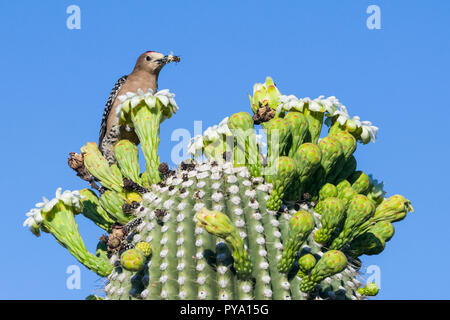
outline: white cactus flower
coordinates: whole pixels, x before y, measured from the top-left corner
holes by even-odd
[[[361,138],[362,140],[367,141],[370,139],[373,142],[375,142],[377,133],[378,133],[378,127],[374,126],[371,125],[373,124],[369,121],[361,121],[361,125],[362,129]]]
[[[217,130],[218,134],[229,136],[233,135],[232,134],[232,133],[228,126],[228,121],[229,117],[226,117],[221,121],[217,127]]]
[[[197,135],[191,139],[188,145],[188,153],[194,155],[194,157],[197,153],[198,152],[202,152],[203,148],[203,144],[204,144],[203,140],[203,136],[199,135]]]
[[[219,133],[218,132],[218,126],[216,125],[209,127],[205,130],[203,136],[205,140],[213,142],[219,139],[220,137]]]
[[[282,111],[288,111],[292,110],[303,111],[303,103],[301,103],[299,99],[294,95],[288,95],[290,96],[285,95],[281,95],[280,98],[280,104],[277,108],[277,113],[279,113]]]

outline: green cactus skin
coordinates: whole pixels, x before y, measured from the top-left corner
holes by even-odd
[[[262,165],[259,158],[259,150],[256,139],[253,120],[250,114],[246,112],[238,112],[229,117],[228,122],[228,126],[236,139],[237,144],[234,150],[235,166],[243,165],[247,164],[249,170],[251,175],[256,177],[261,175]]]
[[[299,269],[297,273],[297,276],[301,278],[306,277],[312,269],[313,269],[317,262],[316,258],[311,254],[308,253],[299,258],[298,262],[299,266]]]
[[[338,227],[345,216],[345,210],[344,201],[335,197],[331,197],[321,201],[321,217],[320,221],[322,226],[319,230],[316,231],[314,235],[314,240],[319,243],[325,245],[329,240],[334,230]]]
[[[289,126],[289,130],[291,133],[291,143],[288,154],[289,157],[294,158],[297,151],[301,145],[304,143],[308,133],[308,122],[306,118],[302,113],[298,112],[289,112],[285,117],[286,120]]]
[[[315,223],[313,217],[309,212],[301,210],[296,213],[292,217],[289,222],[289,233],[283,253],[281,258],[278,263],[278,267],[279,271],[285,273],[289,272],[292,268],[295,261],[295,258],[301,246],[306,239],[314,228]]]
[[[91,174],[98,179],[103,186],[109,189],[117,192],[121,192],[123,187],[123,178],[121,173],[116,166],[109,166],[107,160],[103,157],[98,148],[96,143],[91,142],[87,144],[81,148],[81,152],[84,153],[84,164]]]
[[[99,227],[106,231],[110,231],[111,226],[116,222],[109,217],[108,213],[102,208],[98,197],[92,190],[86,189],[80,190],[80,195],[85,198],[81,200],[82,211],[81,212],[85,217],[93,221]]]
[[[258,238],[256,241],[265,245],[265,251],[260,252],[263,254],[266,253],[266,263],[264,267],[268,265],[269,274],[260,279],[265,283],[270,279],[271,285],[271,290],[265,292],[268,293],[273,294],[272,298],[277,300],[286,299],[291,296],[290,289],[292,286],[287,287],[288,281],[287,277],[285,274],[278,271],[277,263],[273,263],[281,258],[283,250],[282,239],[283,234],[281,232],[279,219],[277,217],[277,212],[267,209],[267,200],[269,196],[267,193],[269,189],[266,185],[262,184],[256,188],[257,196],[257,200],[260,206],[259,215],[255,216],[261,219],[264,232]],[[292,298],[296,298],[295,292],[292,293]]]
[[[349,203],[346,213],[346,216],[343,228],[339,235],[333,241],[330,246],[330,249],[334,250],[335,249],[340,250],[346,243],[350,242],[360,234],[361,234],[363,229],[359,228],[374,215],[375,209],[373,204],[366,196],[358,194],[353,197]]]
[[[308,299],[312,296],[329,299],[358,299],[363,297],[356,291],[360,284],[355,279],[354,270],[348,265],[344,271],[324,278],[317,276],[306,262],[300,258],[299,267],[303,265],[303,272],[291,277],[277,268],[290,251],[290,257],[310,255],[317,260],[328,252],[314,240],[313,233],[306,237],[299,248],[289,251],[289,221],[296,212],[290,208],[279,216],[276,212],[267,208],[273,185],[264,183],[263,177],[252,178],[247,167],[233,167],[231,163],[217,164],[206,162],[188,170],[181,170],[164,181],[164,185],[152,185],[149,193],[143,195],[141,204],[143,211],[137,210],[136,215],[127,217],[127,221],[139,218],[141,222],[130,229],[126,242],[137,250],[142,242],[150,244],[153,252],[141,270],[131,271],[120,265],[118,252],[112,255],[110,262],[106,261],[105,249],[97,250],[97,257],[109,265],[108,283],[105,289],[107,299]],[[248,280],[238,275],[232,256],[233,245],[195,225],[194,215],[204,208],[225,213],[229,217],[230,223],[237,231],[253,267]],[[299,289],[311,280],[320,290],[306,294]],[[99,203],[113,221],[118,221],[105,207],[116,200],[112,199],[106,203]],[[323,227],[322,217],[314,213],[313,226]],[[115,198],[119,195],[120,204],[126,201],[124,195],[111,191],[106,191]],[[156,208],[168,211],[165,216],[158,218],[155,213]],[[121,207],[119,203],[110,210]]]
[[[137,146],[128,140],[120,140],[114,147],[115,158],[121,171],[123,176],[137,183],[141,184],[140,174],[139,157],[139,152]]]
[[[300,291],[307,293],[314,289],[315,286],[321,281],[326,278],[336,274],[344,270],[347,265],[347,259],[345,255],[341,251],[337,250],[330,250],[325,253],[313,268],[309,277],[304,277],[300,285]]]
[[[166,188],[154,188],[151,192],[154,196],[143,195],[145,209],[141,217],[142,221],[137,233],[133,232],[132,241],[141,242],[157,243],[148,264],[148,270],[144,269],[137,272],[131,272],[119,266],[109,276],[110,281],[107,287],[107,299],[291,299],[305,299],[309,297],[299,291],[300,280],[297,276],[289,280],[287,275],[278,271],[278,262],[282,255],[284,243],[288,240],[282,236],[279,219],[274,211],[267,210],[266,204],[270,194],[270,185],[264,184],[262,178],[251,178],[248,170],[244,167],[234,168],[228,164],[221,165],[201,164],[191,171],[182,171],[165,182]],[[196,228],[193,219],[194,214],[204,208],[224,212],[230,219],[231,223],[239,232],[253,265],[252,280],[241,279],[235,272],[233,262],[230,258],[231,251],[230,246],[201,228]],[[160,257],[161,252],[168,245],[161,246],[161,236],[157,237],[155,230],[175,230],[179,240],[180,224],[191,224],[191,228],[182,230],[184,241],[175,251],[178,255],[181,247],[184,251],[183,261],[192,261],[190,269],[186,263],[183,270],[174,278],[178,282],[183,275],[183,285],[178,285],[173,296],[168,294],[167,284],[169,281],[163,278],[169,268],[162,264],[171,262]],[[170,217],[160,225],[153,214],[155,208],[165,208],[170,206],[169,200],[174,200],[167,212],[175,219]],[[321,250],[309,236],[303,245],[315,255]],[[350,288],[344,283],[350,298],[357,298],[356,288]],[[323,293],[323,298],[333,294],[340,297],[338,292],[332,294],[333,288]],[[190,177],[183,183],[181,177],[187,173]],[[193,254],[186,254],[189,246],[193,246]],[[205,240],[197,247],[199,238]],[[168,189],[174,186],[170,197]],[[154,223],[150,231],[148,226],[150,222]],[[173,259],[179,268],[179,259]],[[173,220],[178,221],[176,225],[170,224]],[[192,279],[193,285],[189,285],[188,279]],[[184,199],[177,199],[182,193]],[[210,170],[200,171],[209,166]],[[161,271],[161,265],[167,269]],[[182,187],[184,193],[179,192]],[[206,238],[212,241],[207,243]],[[213,253],[212,258],[207,256]],[[160,280],[166,281],[163,285]]]
[[[276,174],[270,177],[270,181],[267,176],[267,178],[273,185],[273,189],[269,199],[267,201],[267,206],[269,210],[278,211],[282,203],[283,198],[285,193],[285,190],[289,188],[294,179],[296,171],[296,165],[295,161],[291,158],[282,156],[278,158],[277,165],[277,170]]]
[[[366,194],[370,186],[370,180],[369,178],[364,172],[360,171],[356,171],[351,175],[350,180],[352,183],[352,187],[357,193],[362,194]]]

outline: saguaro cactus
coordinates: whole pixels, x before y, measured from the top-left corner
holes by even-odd
[[[193,157],[182,162],[176,170],[170,170],[166,164],[160,162],[157,152],[160,124],[178,109],[173,96],[167,89],[157,93],[137,91],[120,97],[122,103],[117,115],[120,122],[135,128],[146,163],[144,173],[140,168],[138,147],[126,139],[119,141],[114,148],[116,163],[110,166],[93,142],[81,147],[81,154],[70,153],[69,165],[93,188],[63,193],[58,189],[55,198],[37,204],[37,208],[31,209],[24,224],[38,237],[41,231],[52,234],[58,242],[88,268],[108,280],[104,290],[106,299],[360,299],[377,294],[379,288],[372,284],[363,285],[357,278],[361,263],[360,256],[381,253],[394,234],[393,223],[404,219],[408,212],[413,211],[410,201],[398,194],[386,199],[381,183],[357,168],[355,153],[357,141],[363,144],[375,139],[378,128],[356,117],[350,118],[345,107],[334,97],[313,99],[282,95],[270,77],[264,84],[256,84],[250,98],[253,115],[243,112],[232,115],[193,139],[188,148]],[[74,216],[81,213],[109,234],[101,236],[95,255],[88,252],[79,233]],[[267,135],[268,155],[261,155],[261,140],[253,127],[260,123]],[[327,135],[320,140],[324,120],[330,128]]]

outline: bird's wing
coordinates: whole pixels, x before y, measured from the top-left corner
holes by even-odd
[[[126,75],[120,78],[116,83],[112,89],[104,109],[101,125],[99,136],[99,149],[100,147],[103,139],[106,133],[107,124],[107,120],[111,111],[114,102],[121,87],[126,80],[128,76]]]

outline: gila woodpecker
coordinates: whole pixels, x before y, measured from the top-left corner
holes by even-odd
[[[110,94],[104,109],[99,136],[99,148],[102,153],[110,164],[115,162],[113,149],[115,144],[122,139],[127,139],[138,145],[139,140],[133,129],[127,126],[120,126],[118,122],[118,118],[116,114],[116,107],[120,104],[120,100],[115,98],[128,92],[136,92],[139,88],[145,92],[149,89],[156,93],[158,86],[158,77],[161,70],[166,64],[174,61],[179,62],[179,57],[170,55],[166,56],[160,53],[152,51],[148,51],[140,55],[132,72],[128,75],[121,77],[116,83]]]

